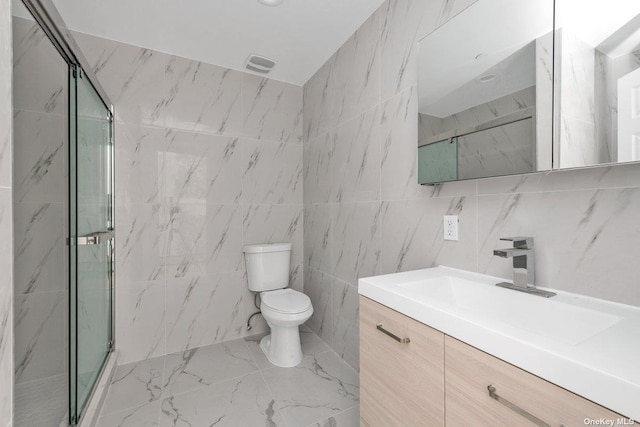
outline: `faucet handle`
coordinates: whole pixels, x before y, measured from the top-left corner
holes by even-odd
[[[500,238],[501,241],[509,241],[513,242],[513,247],[521,249],[529,249],[533,248],[534,244],[534,237],[519,236],[514,237],[508,237]]]

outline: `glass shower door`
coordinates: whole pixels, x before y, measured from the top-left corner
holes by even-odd
[[[75,107],[75,132],[71,131],[70,168],[70,231],[74,243],[71,247],[70,267],[71,285],[70,329],[70,418],[73,424],[78,421],[112,348],[112,259],[113,255],[112,180],[112,113],[79,68],[72,76],[72,112]]]

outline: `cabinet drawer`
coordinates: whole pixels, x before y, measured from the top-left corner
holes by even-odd
[[[444,334],[373,301],[360,296],[360,346],[361,419],[363,424],[371,427],[414,426],[444,426]],[[377,325],[399,338],[409,338],[409,343],[402,343],[379,329]]]
[[[445,339],[445,364],[447,368],[445,381],[446,397],[446,423],[450,426],[468,425],[472,419],[475,426],[527,426],[546,425],[539,422],[554,426],[582,426],[585,418],[598,419],[602,417],[616,420],[620,415],[490,355],[448,336]],[[503,401],[498,401],[491,397],[488,388],[489,384],[494,387],[494,393]],[[534,419],[526,418],[529,413]],[[526,411],[519,414],[519,410]]]

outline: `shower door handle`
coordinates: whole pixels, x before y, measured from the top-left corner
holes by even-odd
[[[78,246],[91,245],[97,245],[101,243],[111,241],[114,237],[114,230],[106,230],[108,231],[97,232],[91,233],[77,237],[75,244]],[[73,238],[71,238],[71,242],[73,242]],[[69,239],[66,240],[69,242]]]

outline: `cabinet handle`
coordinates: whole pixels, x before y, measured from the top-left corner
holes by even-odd
[[[402,338],[383,328],[382,323],[378,323],[380,324],[377,324],[377,329],[395,340],[400,343],[405,344],[409,343],[411,339],[407,338]]]
[[[491,384],[487,386],[490,397],[495,400],[502,404],[508,408],[522,416],[538,426],[543,427],[550,427],[550,425],[514,404],[500,396],[496,392],[496,388]]]

